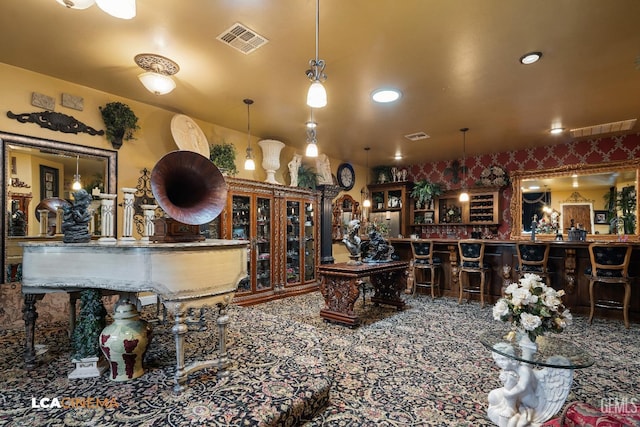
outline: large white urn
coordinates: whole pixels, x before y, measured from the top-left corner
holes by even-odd
[[[262,166],[265,170],[267,174],[266,183],[281,184],[275,178],[275,172],[280,168],[280,153],[285,144],[276,140],[266,139],[264,140],[260,140],[258,143],[262,150],[263,156]]]

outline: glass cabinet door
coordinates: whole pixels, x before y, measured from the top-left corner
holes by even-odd
[[[305,282],[310,281],[315,279],[315,260],[316,256],[315,251],[315,221],[313,208],[313,204],[309,203],[305,203],[304,241],[304,278]]]
[[[301,260],[301,247],[300,214],[300,201],[287,201],[286,207],[287,217],[286,240],[287,238],[286,265],[286,283],[288,284],[300,282]]]
[[[271,200],[264,198],[257,198],[255,247],[256,257],[256,290],[271,288]]]
[[[231,238],[234,239],[249,240],[251,237],[251,200],[250,196],[233,195],[232,200],[231,225]],[[251,247],[249,246],[247,250],[248,251],[247,262],[247,270],[248,276],[242,279],[239,284],[237,292],[251,292]]]

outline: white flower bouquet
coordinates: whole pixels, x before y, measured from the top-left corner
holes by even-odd
[[[563,290],[558,291],[546,285],[538,275],[528,273],[519,282],[513,283],[506,288],[504,297],[497,301],[493,309],[493,319],[511,323],[515,329],[521,329],[528,334],[531,341],[535,342],[536,337],[548,331],[559,333],[572,323],[572,316],[562,303],[561,298],[565,294]]]

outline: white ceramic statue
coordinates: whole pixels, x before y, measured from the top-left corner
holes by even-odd
[[[288,164],[289,171],[291,179],[290,187],[298,187],[298,171],[302,163],[302,156],[298,154],[294,154],[293,158]]]
[[[331,168],[329,159],[326,154],[320,154],[316,160],[316,170],[318,174],[318,185],[333,185],[333,178],[331,172]]]

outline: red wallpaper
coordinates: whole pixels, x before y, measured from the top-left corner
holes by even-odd
[[[488,154],[466,158],[467,174],[467,182],[470,187],[480,178],[480,174],[486,167],[495,165],[503,167],[506,171],[543,169],[572,164],[590,164],[633,159],[640,157],[640,133],[628,135],[577,141],[564,144],[559,144],[543,147]],[[409,166],[409,180],[415,181],[426,178],[431,181],[444,183],[446,190],[455,190],[460,188],[460,183],[452,184],[450,175],[445,175],[444,170],[451,164],[450,160]],[[511,227],[511,220],[509,209],[511,190],[508,186],[501,192],[501,200],[503,224],[500,226],[498,238],[508,240]]]

